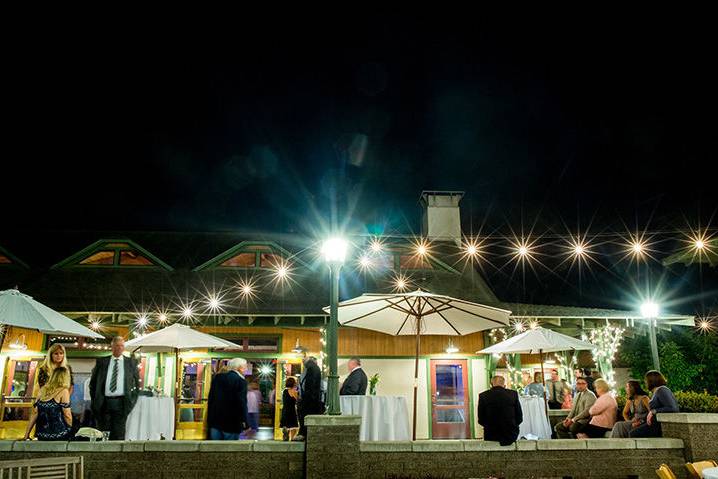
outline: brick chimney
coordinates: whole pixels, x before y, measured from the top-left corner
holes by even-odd
[[[428,191],[424,190],[421,195],[420,201],[423,210],[422,219],[422,236],[432,241],[451,241],[455,242],[457,246],[461,246],[462,236],[459,204],[465,192],[453,191]]]

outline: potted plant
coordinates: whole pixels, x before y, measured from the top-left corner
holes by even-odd
[[[369,388],[370,386],[369,394],[372,395],[376,395],[376,386],[380,379],[379,373],[375,373],[370,377],[369,382]]]

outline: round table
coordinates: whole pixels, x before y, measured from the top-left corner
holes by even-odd
[[[126,440],[160,440],[162,435],[165,439],[170,440],[173,438],[175,414],[175,406],[174,399],[170,397],[161,397],[139,396],[136,404],[128,416],[126,424]]]
[[[345,415],[358,415],[362,417],[362,421],[360,429],[360,441],[366,441],[406,441],[411,440],[411,434],[409,422],[409,416],[406,398],[402,396],[340,396],[341,413]]]
[[[706,479],[718,479],[718,467],[710,467],[712,468],[707,468],[702,470],[703,478]]]
[[[543,398],[539,397],[525,396],[520,396],[519,399],[522,410],[523,420],[519,429],[519,438],[526,437],[526,435],[536,436],[540,439],[551,439],[551,429],[550,424],[546,415]]]

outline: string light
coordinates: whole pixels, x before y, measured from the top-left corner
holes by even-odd
[[[523,321],[519,320],[516,320],[512,325],[513,330],[517,333],[521,333],[525,331],[526,329],[526,325]]]
[[[366,255],[362,255],[359,260],[358,262],[361,270],[364,271],[371,269],[373,265],[372,261],[370,257]]]
[[[222,310],[222,305],[221,298],[215,294],[210,294],[207,300],[207,306],[208,310],[212,313],[216,313]]]
[[[696,326],[701,334],[707,334],[713,332],[715,328],[715,325],[711,318],[703,318],[698,321]]]
[[[393,290],[396,292],[402,292],[406,290],[409,286],[409,280],[406,276],[399,274],[401,275],[396,275],[393,279]]]
[[[148,315],[143,313],[137,318],[136,323],[138,327],[142,328],[146,328],[148,325]]]
[[[529,329],[533,330],[537,329],[540,325],[539,321],[535,320],[531,320],[528,325]]]
[[[191,306],[187,305],[182,308],[182,310],[181,315],[183,319],[187,320],[192,318],[194,314],[193,310]]]
[[[596,346],[592,352],[594,361],[597,365],[600,372],[611,388],[614,388],[616,383],[614,377],[613,362],[622,340],[624,332],[623,328],[609,325],[591,331],[587,340]]]
[[[90,328],[95,331],[97,331],[101,329],[101,323],[99,320],[95,319],[89,323]]]
[[[273,277],[272,282],[282,285],[288,282],[291,278],[291,268],[289,263],[283,261],[279,261],[274,267]]]
[[[255,298],[256,297],[254,281],[250,278],[248,279],[244,279],[238,282],[237,285],[239,291],[240,297],[242,301],[247,302]]]
[[[383,249],[383,243],[377,238],[376,238],[371,241],[370,246],[371,251],[376,254],[380,253]]]
[[[158,314],[158,320],[159,324],[163,325],[167,323],[169,320],[168,315],[165,313],[163,312]]]

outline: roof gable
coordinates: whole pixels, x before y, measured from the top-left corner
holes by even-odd
[[[51,267],[53,269],[97,267],[102,268],[161,268],[171,272],[173,268],[145,249],[130,239],[101,239],[74,254]]]

